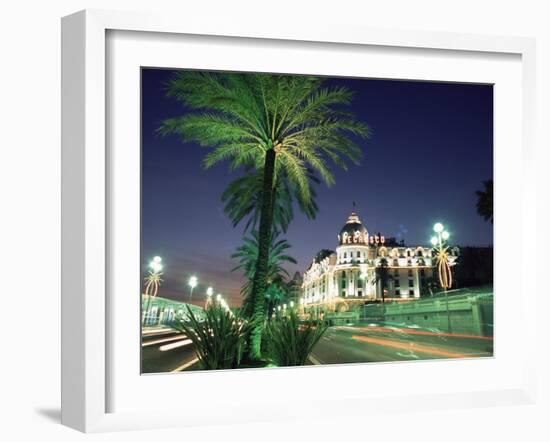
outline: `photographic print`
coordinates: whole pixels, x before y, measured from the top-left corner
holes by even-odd
[[[141,294],[141,360],[142,374],[191,371],[493,357],[493,85],[481,84],[279,74],[141,68]]]

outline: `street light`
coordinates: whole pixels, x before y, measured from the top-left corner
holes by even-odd
[[[198,283],[198,281],[197,277],[193,275],[194,276],[191,276],[188,282],[188,283],[190,287],[190,294],[189,299],[191,302],[193,290],[197,285]]]

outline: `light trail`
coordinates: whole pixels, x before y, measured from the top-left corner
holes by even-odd
[[[363,335],[353,335],[352,339],[385,347],[393,348],[401,350],[407,350],[417,352],[430,354],[450,358],[462,358],[471,357],[472,355],[462,353],[458,353],[440,349],[432,346],[412,343],[405,343],[387,339],[362,336]]]
[[[193,343],[190,339],[185,339],[185,340],[177,342],[170,344],[164,345],[159,348],[160,351],[168,351],[177,348],[185,346],[186,346]]]
[[[184,364],[173,370],[171,371],[174,372],[178,372],[182,371],[198,362],[200,360],[197,358],[194,359]]]
[[[401,333],[414,335],[437,336],[441,336],[455,338],[477,339],[482,340],[488,340],[492,341],[495,338],[488,336],[481,336],[477,335],[461,334],[442,332],[432,332],[424,330],[414,329],[398,328],[398,329],[379,326],[380,327],[374,327],[371,326],[367,327],[342,327],[349,330],[353,330],[370,331],[388,333],[388,332],[397,333]]]
[[[188,336],[183,335],[179,335],[173,337],[155,340],[142,343],[142,347],[145,347],[172,341],[185,339]]]

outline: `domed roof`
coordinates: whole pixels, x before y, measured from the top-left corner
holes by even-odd
[[[357,214],[355,210],[352,211],[347,220],[345,225],[342,228],[338,236],[338,240],[340,245],[351,244],[368,244],[368,232],[366,228],[362,223]]]

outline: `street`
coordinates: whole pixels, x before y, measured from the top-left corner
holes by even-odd
[[[313,365],[367,362],[377,362],[478,357],[488,357],[493,355],[493,338],[489,337],[447,333],[419,328],[381,324],[364,324],[330,327],[313,350],[309,360]],[[176,372],[197,369],[198,365],[191,341],[185,335],[165,327],[153,327],[145,330],[142,339],[142,374]]]
[[[186,336],[167,327],[148,327],[143,331],[142,338],[142,374],[176,372],[191,369],[198,361],[195,355],[191,341]]]
[[[493,338],[489,337],[444,333],[434,330],[430,330],[408,327],[378,324],[359,324],[351,326],[341,326],[329,328],[314,349],[310,357],[310,361],[315,364],[334,364],[360,362],[374,362],[474,357],[482,357],[493,356]]]

